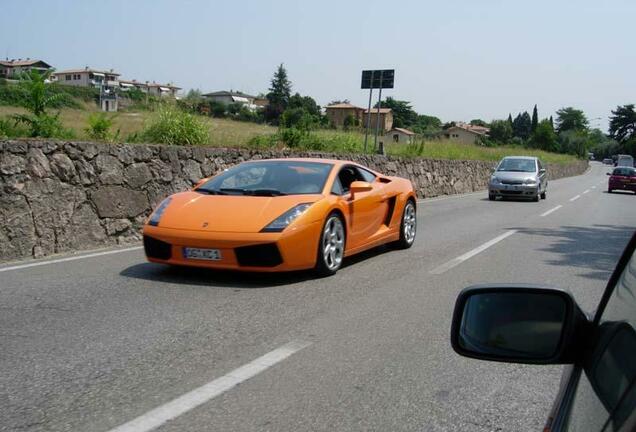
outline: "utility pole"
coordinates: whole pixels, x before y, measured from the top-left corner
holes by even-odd
[[[364,151],[366,154],[367,150],[368,134],[370,126],[371,114],[371,108],[372,96],[373,86],[370,86],[369,99],[368,104],[366,124],[365,132]],[[375,71],[371,71],[371,83],[373,80],[373,76]]]
[[[380,122],[380,112],[382,93],[382,85],[380,85],[379,92],[378,102],[378,106],[376,116],[376,126],[374,144],[374,153],[377,149],[377,145],[378,137]],[[380,83],[382,83],[384,71],[382,69],[380,72]]]

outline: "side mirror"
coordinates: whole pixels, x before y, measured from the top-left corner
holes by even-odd
[[[545,168],[541,168],[539,171],[540,174],[542,174],[546,172],[546,169]]]
[[[451,333],[451,343],[454,350],[460,355],[479,359],[506,362],[534,364],[556,364],[573,363],[580,344],[578,340],[579,329],[588,322],[585,316],[569,293],[553,288],[513,285],[483,285],[466,288],[459,295],[456,301],[453,317]]]
[[[362,192],[367,192],[371,190],[372,190],[372,186],[370,183],[363,181],[355,181],[350,184],[350,190],[351,194],[354,194]]]

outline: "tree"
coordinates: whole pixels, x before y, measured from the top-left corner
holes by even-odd
[[[559,134],[566,131],[583,131],[588,129],[588,121],[583,111],[571,107],[568,107],[557,110],[556,129]]]
[[[480,119],[474,119],[470,121],[470,125],[477,126],[488,127],[488,124],[484,121]]]
[[[519,137],[523,140],[527,140],[530,136],[532,131],[532,122],[529,114],[526,110],[525,112],[518,114],[515,118],[512,124],[513,134],[515,137]]]
[[[301,108],[305,110],[308,114],[319,117],[321,116],[321,111],[320,107],[312,97],[308,96],[302,96],[298,93],[295,94],[289,98],[288,108]]]
[[[291,95],[292,84],[288,78],[287,72],[282,62],[278,67],[272,79],[267,97],[269,103],[265,110],[265,118],[277,124],[283,112],[287,109]]]
[[[68,96],[62,93],[52,94],[48,86],[47,81],[51,74],[51,70],[41,73],[35,69],[23,74],[20,77],[19,85],[26,96],[22,101],[22,106],[27,110],[29,114],[16,114],[13,117],[17,123],[23,123],[28,126],[32,137],[62,137],[70,133],[65,131],[58,117],[59,113],[54,115],[49,114],[47,110],[61,100]]]
[[[532,134],[530,141],[531,146],[542,150],[554,152],[558,151],[558,145],[557,136],[553,129],[549,119],[545,119],[537,124],[537,126]]]
[[[554,129],[554,123],[552,114],[549,118],[550,124],[552,125],[553,131]]]
[[[335,100],[331,101],[328,105],[345,104],[349,104],[350,102],[350,100],[348,99],[344,99],[342,100]]]
[[[538,113],[537,106],[535,103],[533,110],[531,122],[531,129],[533,133],[536,131],[538,124]]]
[[[190,89],[186,95],[184,100],[195,102],[200,101],[202,98],[202,94],[201,90],[197,89]]]
[[[507,120],[493,120],[490,124],[490,134],[489,132],[490,139],[500,144],[508,144],[511,140],[513,136],[513,132],[512,127]]]
[[[583,129],[579,130],[570,129],[572,130],[566,130],[558,134],[558,140],[559,144],[558,151],[562,153],[567,153],[576,155],[580,157],[587,157],[587,152],[591,148],[587,130]]]
[[[434,116],[424,115],[418,115],[417,118],[416,124],[412,126],[412,130],[417,133],[423,134],[432,133],[438,132],[442,127],[442,123],[440,119]]]
[[[629,105],[619,106],[615,110],[611,111],[613,115],[610,117],[609,132],[610,136],[621,144],[631,140],[636,140],[636,112],[634,109],[634,104],[627,104]]]
[[[418,114],[413,109],[408,101],[396,100],[391,97],[387,97],[385,101],[382,102],[382,108],[390,108],[393,113],[393,123],[395,127],[399,127],[408,128],[413,126],[418,121]],[[378,103],[375,103],[374,108],[378,109]]]
[[[510,112],[507,120],[509,122],[511,129],[513,126],[513,120],[511,114]]]

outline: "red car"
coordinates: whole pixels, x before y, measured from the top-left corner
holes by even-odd
[[[636,193],[636,168],[624,167],[616,167],[612,173],[606,173],[610,176],[608,183],[608,192],[611,193],[615,190],[623,190],[632,191]]]

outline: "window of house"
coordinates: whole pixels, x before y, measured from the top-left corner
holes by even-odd
[[[398,134],[394,134],[393,137],[393,141],[395,142],[399,142],[399,136]]]
[[[70,79],[71,81],[72,77],[69,73],[68,75],[65,75],[65,80],[69,81]]]

